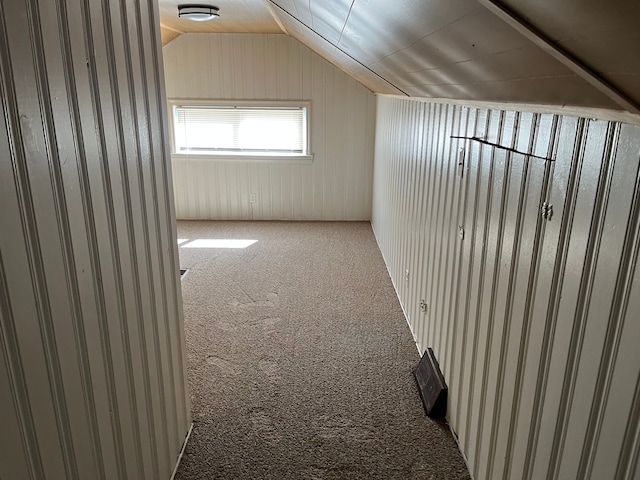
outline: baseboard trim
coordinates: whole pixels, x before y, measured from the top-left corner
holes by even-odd
[[[172,473],[170,480],[174,480],[185,450],[191,435],[193,427],[193,423],[191,423],[183,444]]]

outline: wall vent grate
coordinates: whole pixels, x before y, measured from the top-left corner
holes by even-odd
[[[446,415],[447,397],[447,393],[448,389],[436,358],[432,349],[428,348],[423,355],[417,367],[414,371],[414,375],[423,404],[427,415],[433,418],[442,418]]]

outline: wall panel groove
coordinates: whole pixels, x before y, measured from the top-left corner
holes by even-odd
[[[533,215],[534,221],[534,232],[529,232],[533,241],[524,247],[529,256],[526,263],[528,268],[527,274],[522,276],[526,287],[522,306],[523,323],[518,344],[517,368],[513,396],[512,407],[507,444],[508,448],[506,458],[504,477],[508,478],[512,475],[513,461],[512,451],[517,442],[518,426],[527,399],[523,395],[527,372],[522,366],[529,352],[534,310],[534,305],[537,287],[536,281],[537,277],[541,251],[541,238],[544,227],[539,207],[546,196],[546,186],[548,182],[549,162],[545,162],[544,174],[540,175],[540,162],[525,155],[522,185],[522,192],[524,200],[521,205],[524,216]],[[541,117],[534,113],[526,152],[533,152],[539,136]],[[523,230],[523,236],[528,234]],[[530,197],[533,196],[534,204]]]
[[[0,134],[0,200],[0,244],[0,394],[2,430],[0,436],[0,478],[169,479],[190,424],[184,376],[182,317],[177,276],[175,218],[166,151],[165,98],[161,72],[156,2],[65,0],[19,0],[0,4],[0,92],[4,122]]]
[[[623,447],[620,452],[618,460],[614,479],[632,479],[636,477],[637,468],[640,455],[640,377],[639,375],[636,385],[631,411],[630,420],[626,426]]]
[[[548,478],[634,478],[638,459],[638,388],[635,380],[640,378],[640,353],[632,345],[640,330],[633,316],[640,305],[635,293],[640,287],[638,268],[640,228],[639,208],[640,128],[596,120],[445,105],[392,97],[378,97],[372,225],[419,351],[433,347],[450,389],[448,419],[475,479]],[[553,161],[496,149],[450,136],[475,136]],[[554,214],[544,219],[540,208],[545,201],[553,205]],[[422,297],[430,304],[426,315],[418,309]],[[459,171],[460,148],[464,148],[464,168]],[[409,285],[405,285],[405,268],[411,272]]]
[[[147,425],[151,457],[152,475],[157,477],[160,463],[162,469],[171,468],[168,441],[169,437],[167,424],[161,413],[167,411],[165,400],[164,377],[162,370],[162,362],[159,352],[158,315],[156,303],[155,286],[151,256],[153,248],[145,248],[144,253],[138,256],[139,262],[133,264],[134,270],[133,278],[137,289],[136,298],[150,300],[137,305],[140,331],[139,348],[142,353],[142,369],[144,381],[144,400],[147,406]],[[142,237],[144,245],[152,245],[150,240],[148,211],[153,212],[153,204],[147,201],[143,165],[143,128],[140,123],[145,121],[144,112],[131,111],[134,138],[135,174],[139,203],[147,208],[140,208],[141,216],[135,223],[142,226]],[[123,33],[126,73],[127,81],[130,86],[128,100],[133,111],[135,106],[143,106],[138,103],[137,96],[144,96],[139,91],[142,61],[138,56],[132,61],[135,52],[129,33],[130,28],[126,2],[121,0],[119,5],[121,13],[121,28]],[[154,319],[147,326],[142,320],[146,318]],[[155,365],[156,375],[151,375],[151,365]],[[164,444],[164,452],[159,452],[159,443]],[[150,325],[152,341],[148,339],[149,335],[147,331]],[[141,271],[146,273],[146,278],[142,282]],[[159,422],[160,434],[155,429]],[[145,305],[151,311],[144,312]],[[144,256],[144,263],[140,257]]]
[[[38,76],[41,87],[41,103],[46,113],[45,121],[47,145],[56,210],[67,289],[69,293],[69,310],[75,341],[74,347],[80,372],[80,380],[89,437],[84,439],[76,433],[78,451],[75,455],[90,463],[78,472],[79,477],[90,475],[97,469],[98,478],[105,478],[101,443],[93,389],[94,380],[91,374],[85,327],[82,318],[82,306],[77,267],[79,260],[74,252],[72,237],[75,227],[75,218],[71,219],[74,211],[73,207],[69,208],[73,201],[70,197],[73,193],[65,194],[64,183],[67,178],[77,183],[77,168],[70,164],[61,161],[61,157],[82,155],[78,149],[77,112],[76,90],[69,71],[71,54],[68,33],[68,21],[65,3],[56,2],[43,8],[39,5],[33,5],[40,10],[32,22],[39,27],[35,51],[38,52]],[[47,79],[47,74],[53,74],[51,67],[47,68],[45,54],[56,59],[61,71],[54,72],[64,77],[64,85],[53,85],[51,91]],[[58,19],[58,27],[40,31],[40,15],[50,15]],[[73,137],[73,147],[68,143],[63,144],[59,143],[59,135],[53,127],[57,123],[60,131]],[[82,410],[71,403],[68,408],[77,415]],[[67,94],[67,103],[53,101],[63,97]],[[60,29],[59,43],[56,47],[56,37]],[[52,37],[50,41],[46,41],[45,34]],[[84,199],[80,198],[78,203],[84,204]]]
[[[553,452],[548,474],[550,478],[558,478],[562,464],[561,460],[565,451],[566,439],[571,418],[570,412],[572,408],[579,371],[581,355],[585,336],[587,319],[597,272],[597,258],[602,240],[604,225],[603,218],[611,186],[610,150],[615,125],[610,125],[603,136],[604,152],[598,151],[597,155],[603,158],[603,164],[597,181],[592,216],[585,249],[584,269],[581,277],[578,296],[582,301],[578,303],[574,318],[568,357],[563,386],[562,399],[558,415],[559,421],[556,430],[552,447]]]
[[[597,375],[595,393],[590,413],[585,444],[583,445],[578,475],[586,478],[591,477],[595,460],[596,448],[598,444],[604,418],[599,414],[605,407],[610,394],[617,354],[620,348],[622,329],[630,296],[631,289],[638,258],[640,225],[640,164],[633,165],[632,161],[626,161],[618,167],[624,172],[616,183],[620,184],[627,178],[634,179],[633,192],[629,205],[630,214],[622,247],[622,254],[617,268],[618,272],[615,284],[611,310],[610,310],[602,357]],[[618,128],[614,135],[611,156],[615,156],[620,133]],[[615,164],[617,166],[621,163],[617,158]]]
[[[77,175],[78,190],[82,207],[82,220],[85,222],[77,227],[80,235],[86,235],[90,246],[79,255],[89,257],[89,261],[85,263],[74,256],[74,268],[78,269],[79,264],[93,270],[93,263],[90,258],[92,246],[95,250],[95,237],[91,232],[90,224],[92,220],[91,189],[87,174],[85,146],[81,131],[81,120],[79,103],[78,99],[79,93],[74,75],[68,12],[66,2],[57,1],[58,23],[61,27],[60,39],[62,62],[66,87],[69,115],[69,127],[73,138],[74,152],[78,162],[74,176]],[[98,416],[95,405],[103,400],[97,398],[102,396],[100,391],[95,394],[93,387],[98,382],[96,372],[91,373],[91,361],[87,346],[82,344],[88,337],[83,321],[82,294],[79,288],[73,288],[75,298],[71,301],[79,310],[76,314],[76,321],[78,332],[77,348],[81,356],[81,363],[85,366],[84,377],[84,384],[86,400],[91,417],[90,423],[92,434],[92,445],[98,466],[97,477],[104,480],[107,475],[105,468],[105,456],[111,458],[109,449],[107,455],[103,454],[103,441],[100,437],[100,429]],[[80,285],[78,270],[70,269],[74,276],[72,284]],[[73,256],[73,245],[70,239],[69,251]],[[93,283],[93,296],[97,295],[95,281]]]
[[[98,197],[95,203],[88,196],[92,208],[86,215],[89,227],[88,237],[91,247],[93,281],[96,294],[96,307],[99,320],[100,340],[106,372],[106,389],[109,399],[109,408],[113,434],[112,440],[116,457],[116,466],[119,478],[127,478],[127,461],[124,450],[129,444],[121,423],[127,424],[127,417],[122,422],[120,402],[116,380],[117,375],[114,354],[112,328],[105,299],[111,294],[111,280],[103,277],[110,274],[105,267],[104,257],[112,254],[114,246],[112,231],[115,228],[110,206],[111,186],[106,155],[106,135],[103,126],[102,104],[100,98],[100,85],[94,43],[93,17],[89,0],[82,0],[81,5],[85,49],[88,58],[89,92],[96,138],[95,151],[97,165],[81,160],[89,184],[97,178],[100,182],[94,188]],[[98,227],[94,212],[101,212],[107,221]],[[97,239],[101,233],[103,241]]]
[[[25,375],[17,340],[17,332],[9,320],[13,314],[11,306],[3,260],[0,254],[0,343],[3,353],[3,361],[6,366],[11,396],[12,406],[16,413],[16,429],[20,437],[23,450],[22,454],[24,461],[22,473],[28,475],[30,479],[44,478],[44,471],[33,418],[29,402],[28,389],[25,379]],[[9,406],[3,402],[2,412],[9,412]],[[21,471],[16,467],[14,475]],[[8,423],[3,423],[9,431]],[[11,440],[16,443],[14,436]]]
[[[43,475],[43,466],[34,425],[35,420],[30,408],[28,388],[24,366],[21,359],[17,328],[10,319],[14,316],[4,262],[0,251],[0,294],[2,295],[0,305],[0,332],[3,350],[3,356],[7,371],[11,401],[17,413],[16,424],[22,440],[27,473],[32,479]],[[15,193],[12,199],[14,208],[11,212],[0,209],[2,224],[16,224],[20,221],[20,198],[17,194],[17,183],[14,157],[21,145],[15,145],[15,138],[12,127],[15,123],[15,93],[9,73],[12,68],[10,58],[6,55],[9,50],[4,5],[0,3],[0,65],[0,90],[2,111],[5,124],[3,128],[0,147],[11,157],[10,162],[0,163],[2,187],[0,190]]]
[[[149,465],[149,460],[143,453],[141,426],[141,419],[147,416],[145,411],[148,407],[140,402],[138,390],[144,388],[144,381],[139,383],[139,379],[144,377],[136,350],[132,349],[132,345],[140,346],[140,322],[143,314],[140,302],[140,285],[136,259],[137,253],[132,210],[132,196],[128,168],[131,161],[136,159],[127,150],[132,138],[126,137],[123,122],[130,119],[130,114],[123,106],[120,88],[127,90],[133,86],[124,82],[121,88],[119,76],[122,72],[124,60],[116,55],[116,47],[118,52],[124,51],[124,46],[120,45],[123,32],[114,30],[118,23],[112,21],[112,9],[116,8],[115,4],[103,0],[101,4],[103,29],[105,33],[105,41],[103,45],[107,65],[105,79],[109,84],[108,90],[113,111],[102,111],[112,116],[103,119],[103,126],[108,125],[115,141],[107,146],[107,157],[117,159],[109,162],[107,175],[111,178],[109,199],[111,222],[112,257],[119,312],[119,329],[122,341],[122,353],[124,361],[124,373],[127,379],[127,396],[130,412],[130,425],[132,432],[131,449],[135,455],[132,467],[135,471],[127,471],[132,478],[144,478]],[[137,319],[138,326],[131,322],[127,322],[127,318]],[[120,19],[120,11],[115,11],[114,15],[116,19]],[[129,281],[127,273],[131,273],[133,281]],[[144,413],[139,415],[141,408]],[[143,351],[141,357],[147,354]]]
[[[554,182],[559,182],[558,176],[567,178],[566,184],[560,184],[559,194],[564,201],[561,209],[558,204],[556,214],[561,218],[560,225],[555,236],[556,240],[553,248],[557,248],[557,253],[552,268],[548,306],[545,318],[545,327],[543,337],[551,339],[555,337],[555,330],[560,304],[560,296],[568,254],[569,218],[573,217],[575,209],[577,192],[576,185],[579,168],[585,130],[585,120],[578,120],[572,123],[569,119],[563,118],[560,133],[562,149],[557,153],[573,160],[565,166],[570,170],[565,176],[560,172],[555,172]],[[532,478],[533,460],[536,454],[540,429],[540,414],[543,404],[547,383],[547,376],[549,369],[552,342],[543,342],[540,354],[540,361],[534,394],[533,411],[527,446],[527,452],[524,463],[524,478]],[[566,126],[572,125],[570,132],[565,136]],[[571,192],[565,199],[565,192]]]
[[[494,276],[492,280],[491,303],[489,314],[490,332],[488,336],[486,349],[491,352],[496,339],[492,333],[494,319],[499,322],[503,317],[495,319],[496,312],[503,305],[498,306],[498,297],[504,288],[500,281],[504,274],[504,266],[509,264],[506,293],[503,300],[505,310],[509,309],[511,297],[509,293],[509,287],[514,281],[516,263],[512,259],[517,257],[517,251],[513,253],[513,246],[520,245],[512,239],[518,235],[522,217],[522,211],[519,207],[522,203],[522,186],[517,181],[517,173],[523,160],[520,155],[506,152],[505,159],[504,176],[502,180],[502,189],[500,197],[500,212],[494,270]],[[496,384],[497,391],[491,418],[497,420],[491,423],[492,427],[488,443],[490,459],[495,451],[495,428],[497,424],[498,413],[496,406],[501,403],[502,393],[502,380],[504,373],[504,344],[511,328],[509,322],[505,321],[502,327],[502,334],[500,338],[501,347],[498,362]],[[517,114],[511,118],[507,113],[501,112],[502,120],[506,126],[501,127],[501,143],[506,144],[505,134],[511,132],[511,139],[509,144],[513,145],[518,129]],[[487,392],[488,386],[488,376],[489,362],[486,361],[483,376],[485,383],[483,387],[483,406],[481,410],[485,408],[487,393],[493,394],[493,391]],[[518,202],[511,203],[509,198],[518,198]],[[493,468],[490,462],[487,466],[487,472]],[[511,236],[509,227],[513,227],[515,231]],[[510,250],[509,242],[514,242]]]
[[[24,109],[21,115],[18,111],[24,99],[19,97],[13,79],[6,79],[12,70],[32,78],[38,96],[42,95],[34,69],[36,65],[29,62],[31,56],[25,56],[10,65],[4,64],[3,78],[6,108],[5,119],[12,146],[11,158],[18,195],[20,222],[25,241],[29,275],[34,297],[37,321],[37,329],[40,333],[41,346],[45,360],[46,379],[50,389],[50,398],[53,410],[55,426],[61,451],[60,459],[67,477],[77,478],[77,469],[73,461],[74,451],[70,432],[71,428],[63,391],[60,361],[56,346],[50,299],[47,289],[41,242],[38,237],[36,213],[37,206],[33,196],[28,161],[29,156],[33,155],[42,160],[40,152],[44,149],[42,143],[27,145],[22,145],[23,126],[30,130],[33,125],[29,122],[40,117],[40,112],[31,106]],[[28,3],[27,25],[16,23],[9,25],[2,19],[6,35],[11,35],[13,29],[21,27],[29,34],[29,41],[34,42],[32,26],[33,6]],[[3,59],[9,58],[6,53],[10,47],[9,42],[5,41],[1,48]],[[44,131],[40,142],[46,138]],[[41,174],[49,175],[49,169]],[[50,462],[58,461],[49,457]]]
[[[163,250],[169,257],[169,262],[163,276],[170,278],[170,290],[172,297],[172,318],[182,318],[182,300],[178,274],[179,268],[177,248],[177,235],[175,227],[176,210],[174,203],[174,195],[171,164],[164,160],[160,165],[161,182],[165,212],[164,218],[166,234],[162,236]],[[167,96],[165,87],[162,49],[158,27],[160,22],[155,0],[147,0],[149,19],[148,27],[144,31],[151,31],[151,57],[153,64],[153,73],[151,77],[154,83],[156,114],[151,120],[155,120],[159,133],[159,141],[154,144],[160,148],[160,158],[169,159],[166,100]],[[178,404],[178,412],[181,426],[190,424],[189,400],[186,382],[186,362],[184,346],[185,342],[184,330],[180,322],[170,322],[167,316],[167,329],[166,346],[173,372],[174,383],[176,386],[174,396]],[[178,429],[176,441],[182,443],[185,434]]]
[[[144,27],[142,17],[140,2],[134,2],[136,28],[138,35],[138,48],[141,67],[141,90],[143,94],[144,102],[143,108],[146,127],[147,145],[144,162],[148,170],[147,177],[150,181],[150,198],[147,198],[147,206],[153,211],[154,241],[156,247],[153,253],[157,261],[148,260],[151,266],[149,271],[150,279],[159,278],[161,291],[166,291],[165,266],[164,255],[160,245],[162,238],[160,227],[160,214],[157,201],[158,195],[158,187],[156,179],[156,165],[151,160],[156,137],[152,127],[151,120],[148,76],[152,75],[146,57]],[[177,436],[178,420],[177,404],[175,396],[170,393],[175,391],[176,386],[173,375],[169,375],[170,385],[168,391],[164,380],[172,364],[170,346],[167,347],[168,353],[163,356],[160,341],[160,337],[155,322],[152,322],[154,335],[155,356],[162,360],[157,366],[160,393],[161,397],[160,404],[161,412],[165,412],[162,428],[164,449],[167,460],[170,460],[170,438]],[[161,305],[160,311],[161,319],[160,325],[164,328],[162,337],[167,335],[167,323],[169,314],[167,296],[160,295]],[[173,435],[169,434],[167,425],[171,420],[173,427]],[[167,410],[166,403],[167,398],[172,400],[172,408]],[[154,297],[152,304],[156,301]]]

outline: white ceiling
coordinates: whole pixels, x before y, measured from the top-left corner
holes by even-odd
[[[163,44],[165,45],[182,33],[283,33],[267,4],[262,0],[218,0],[210,1],[198,0],[194,1],[166,0],[158,0]],[[191,3],[215,5],[220,8],[220,18],[205,22],[196,22],[178,18],[178,5]]]
[[[164,42],[173,36],[188,32],[287,33],[344,70],[374,92],[466,100],[584,106],[637,112],[640,101],[640,28],[640,2],[636,0],[489,0],[398,0],[391,2],[380,0],[214,0],[213,4],[220,8],[221,19],[201,23],[178,20],[177,13],[178,0],[159,0]]]

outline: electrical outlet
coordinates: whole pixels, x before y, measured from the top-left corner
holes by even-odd
[[[409,280],[409,269],[406,269],[405,272],[405,282],[408,282]]]
[[[251,193],[250,196],[250,203],[257,203],[257,194],[255,193]]]

